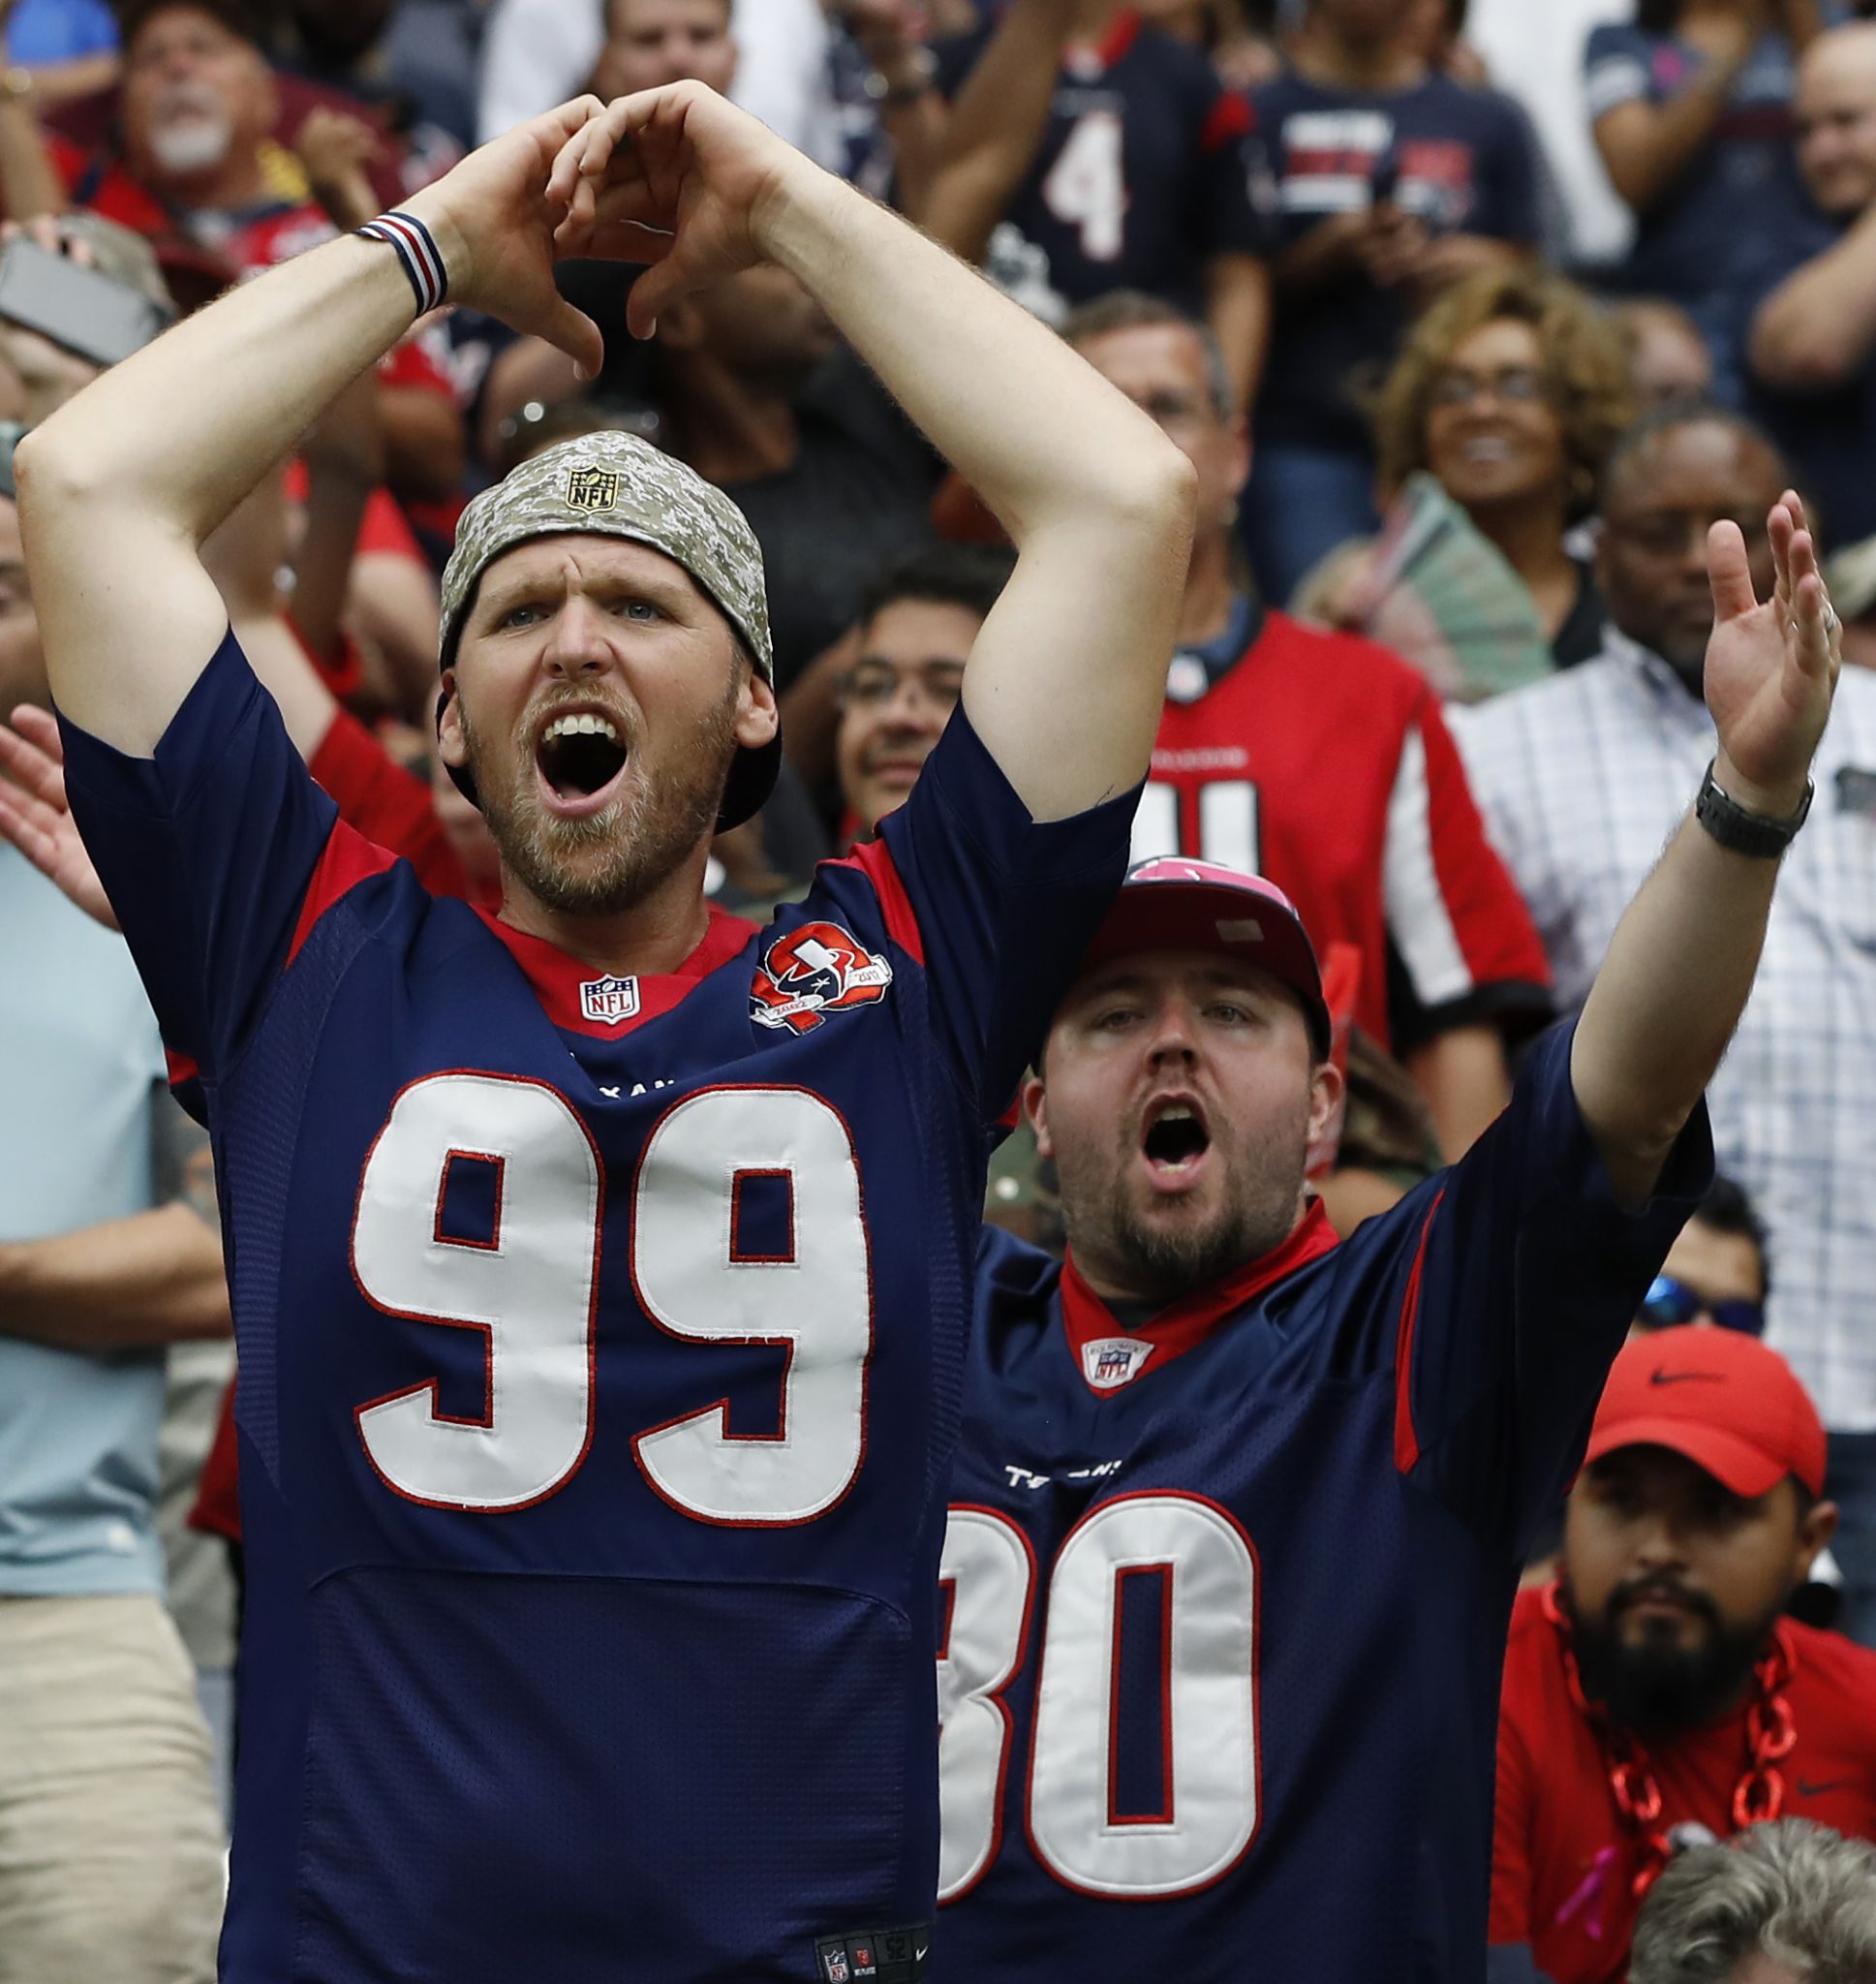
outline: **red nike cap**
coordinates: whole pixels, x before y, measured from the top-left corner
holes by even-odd
[[[1827,1435],[1810,1397],[1786,1361],[1760,1340],[1736,1331],[1701,1325],[1669,1327],[1626,1344],[1612,1369],[1591,1431],[1584,1465],[1621,1447],[1642,1444],[1662,1446],[1684,1455],[1737,1495],[1752,1499],[1766,1493],[1790,1472],[1815,1497],[1824,1493]]]
[[[1281,890],[1265,879],[1219,865],[1182,857],[1158,857],[1134,866],[1082,962],[1084,972],[1123,955],[1151,950],[1216,950],[1237,957],[1274,976],[1296,993],[1303,1006],[1318,1061],[1330,1056],[1332,1029],[1315,952],[1297,910]]]

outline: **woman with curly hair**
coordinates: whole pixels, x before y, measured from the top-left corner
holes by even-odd
[[[1636,412],[1627,339],[1619,326],[1578,287],[1534,267],[1522,266],[1468,277],[1432,304],[1413,327],[1373,406],[1380,500],[1391,507],[1379,541],[1307,587],[1304,604],[1389,638],[1426,666],[1426,642],[1401,633],[1401,613],[1379,611],[1382,597],[1405,583],[1450,641],[1455,616],[1492,629],[1501,647],[1520,636],[1530,659],[1506,677],[1482,679],[1461,656],[1443,690],[1461,696],[1512,686],[1516,678],[1589,659],[1601,645],[1603,614],[1588,562],[1569,548],[1568,533],[1592,512],[1601,463]]]

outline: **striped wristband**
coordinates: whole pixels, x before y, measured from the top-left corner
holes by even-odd
[[[425,223],[403,211],[387,211],[356,231],[361,236],[388,244],[394,249],[415,292],[419,317],[443,305],[447,295],[447,273],[441,254]]]

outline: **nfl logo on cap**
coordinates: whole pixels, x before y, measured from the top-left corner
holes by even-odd
[[[639,1011],[640,1000],[638,978],[609,976],[583,982],[580,987],[581,1013],[589,1021],[609,1025],[617,1024],[635,1015]]]
[[[569,470],[567,486],[567,501],[569,507],[579,511],[595,512],[614,508],[618,499],[619,479],[616,472],[594,465],[577,465]]]

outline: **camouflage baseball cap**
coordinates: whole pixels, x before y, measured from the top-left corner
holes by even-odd
[[[773,681],[773,650],[760,546],[741,511],[725,494],[680,461],[633,433],[603,431],[573,438],[535,456],[474,499],[463,513],[442,584],[441,666],[449,667],[478,582],[491,562],[521,543],[555,535],[611,535],[645,544],[677,562],[723,613],[764,680]],[[761,749],[739,751],[724,796],[719,828],[738,824],[759,809],[773,786],[781,756],[779,736]],[[476,797],[463,777],[456,783]]]

